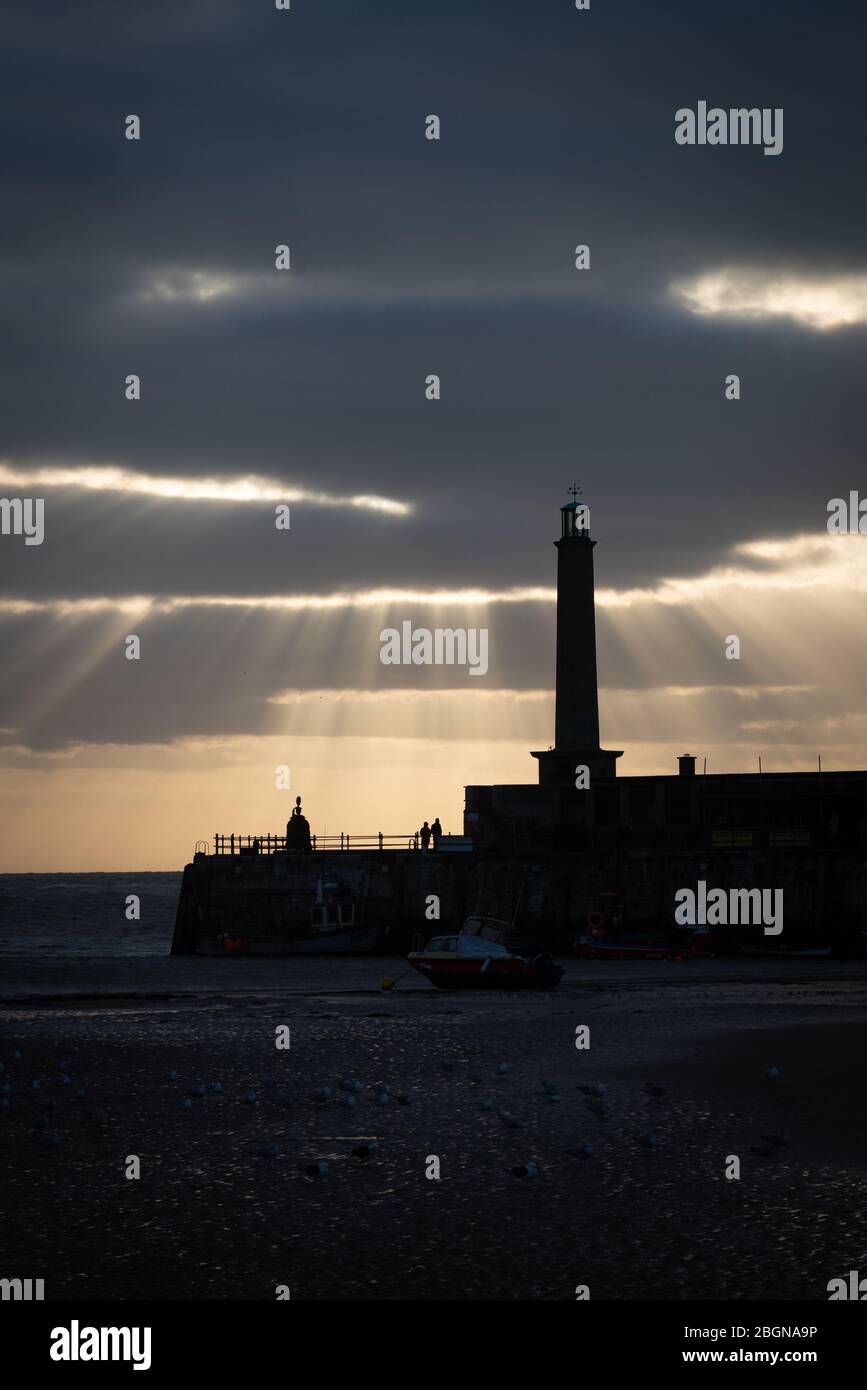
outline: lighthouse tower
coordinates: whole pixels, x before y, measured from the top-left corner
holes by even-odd
[[[578,502],[579,487],[569,488],[573,499],[561,508],[561,537],[554,543],[558,553],[557,600],[555,745],[553,749],[532,754],[539,762],[539,780],[542,785],[563,784],[575,785],[577,766],[588,766],[591,783],[615,778],[619,752],[600,748],[596,656],[593,542],[589,529],[589,507]]]

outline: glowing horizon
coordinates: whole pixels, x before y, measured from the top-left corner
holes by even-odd
[[[519,605],[544,604],[547,623],[557,596],[553,587],[500,590],[380,588],[357,593],[3,600],[0,613],[47,612],[54,618],[32,633],[26,660],[49,653],[54,675],[4,718],[0,799],[11,829],[0,851],[6,870],[160,869],[186,861],[196,840],[220,831],[276,830],[286,817],[285,794],[274,791],[274,765],[283,762],[292,768],[292,796],[301,791],[314,828],[395,833],[439,812],[444,825],[460,829],[463,785],[537,782],[529,749],[548,747],[554,729],[553,649],[550,686],[514,687],[522,667],[506,666],[494,689],[407,687],[354,688],[365,674],[355,660],[344,666],[345,687],[328,688],[330,643],[357,639],[372,656],[371,680],[375,682],[378,609],[399,603],[424,607],[506,605],[520,618]],[[858,629],[867,582],[861,538],[820,534],[754,540],[733,548],[726,561],[692,577],[597,594],[603,623],[600,700],[603,745],[626,748],[620,775],[674,774],[676,755],[689,749],[716,771],[754,771],[759,753],[768,772],[812,768],[820,751],[825,769],[863,766],[867,719],[860,707],[865,661],[851,634]],[[218,625],[224,647],[189,651],[190,661],[205,659],[224,675],[214,697],[221,724],[214,733],[188,733],[171,718],[143,727],[123,721],[66,720],[66,708],[86,707],[124,637],[123,615],[153,616],[183,632],[185,610],[237,609],[236,619]],[[284,613],[287,639],[298,626],[305,665],[275,663],[272,676],[249,684],[228,659],[239,632],[262,610],[262,653],[275,641],[275,623],[263,615]],[[744,639],[743,665],[725,662],[725,634],[735,632]],[[57,746],[39,746],[45,727],[59,731]],[[44,830],[59,819],[66,829],[59,841]],[[74,620],[93,613],[95,623],[79,630]],[[340,610],[358,614],[342,626]],[[311,687],[292,685],[302,673]],[[257,661],[255,642],[245,660]]]

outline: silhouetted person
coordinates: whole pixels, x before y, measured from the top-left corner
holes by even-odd
[[[431,832],[433,844],[433,848],[436,853],[442,833],[442,827],[438,817],[437,817],[431,826]]]
[[[420,836],[422,847],[422,852],[427,853],[431,838],[431,829],[427,821],[425,821],[420,831]]]

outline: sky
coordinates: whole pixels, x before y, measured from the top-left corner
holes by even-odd
[[[43,541],[0,535],[0,870],[175,869],[212,834],[279,832],[298,793],[315,832],[407,834],[434,816],[459,833],[465,784],[537,780],[530,752],[553,740],[555,538],[569,485],[581,485],[595,540],[602,745],[624,750],[619,773],[674,772],[678,753],[692,752],[713,771],[826,767],[865,768],[865,536],[828,533],[829,501],[867,488],[862,447],[867,297],[862,70],[866,20],[854,2],[595,0],[582,12],[569,0],[295,1],[283,12],[266,0],[88,0],[52,7],[4,5],[0,217],[0,497],[45,500]],[[382,665],[380,632],[408,620],[416,627],[486,628],[489,668]],[[676,112],[699,105],[783,110],[783,148],[677,144]],[[590,268],[575,269],[575,246],[590,247]],[[289,530],[274,525],[280,504],[292,509]],[[127,116],[140,117],[140,139],[126,139]],[[276,269],[276,247],[289,246],[290,269]]]

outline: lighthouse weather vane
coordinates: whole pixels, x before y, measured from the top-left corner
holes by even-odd
[[[574,501],[577,502],[577,497],[581,494],[582,490],[577,484],[573,483],[568,490]]]

